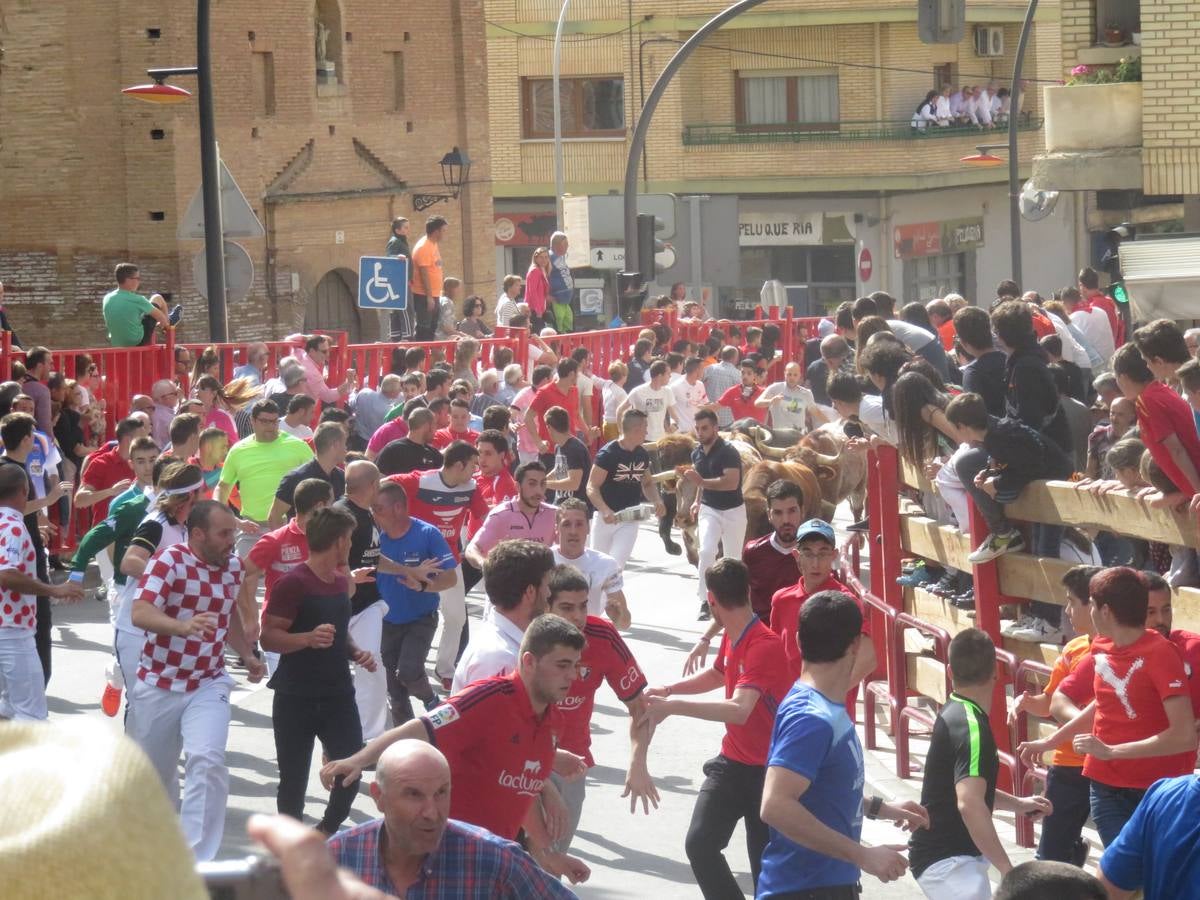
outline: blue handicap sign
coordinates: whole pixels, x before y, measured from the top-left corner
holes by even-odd
[[[359,308],[398,310],[407,309],[409,261],[402,257],[373,257],[363,256],[359,262],[358,303]]]

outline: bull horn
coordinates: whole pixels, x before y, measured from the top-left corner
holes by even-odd
[[[755,448],[764,458],[774,461],[785,461],[786,454],[790,448],[776,448],[765,444],[761,444]]]
[[[838,456],[825,455],[815,451],[811,451],[817,464],[829,466],[836,466],[838,460]]]

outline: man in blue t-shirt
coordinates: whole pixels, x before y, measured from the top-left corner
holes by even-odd
[[[573,315],[572,302],[574,291],[573,275],[567,262],[568,236],[562,232],[556,232],[551,236],[550,271],[548,281],[550,293],[550,302],[548,310],[553,321],[554,326],[559,333],[566,333],[573,330]]]
[[[818,591],[801,608],[797,633],[805,670],[779,707],[771,739],[762,806],[762,819],[770,828],[770,839],[763,856],[757,898],[788,897],[802,893],[809,900],[858,900],[860,869],[887,883],[903,876],[908,866],[903,856],[888,846],[866,847],[860,843],[862,816],[887,818],[905,829],[928,827],[926,810],[914,802],[886,803],[879,797],[863,798],[864,772],[862,749],[844,704],[862,636],[862,615],[856,600],[839,591]]]
[[[1115,841],[1107,847],[1100,862],[1101,879],[1111,898],[1131,897],[1141,888],[1146,899],[1195,897],[1200,872],[1200,779],[1194,774],[1158,780],[1150,787]]]
[[[415,696],[429,709],[439,702],[427,677],[425,661],[437,628],[439,592],[453,586],[457,577],[457,563],[449,547],[437,527],[409,515],[406,491],[401,484],[384,479],[370,509],[379,528],[380,554],[376,578],[380,595],[389,608],[384,617],[380,655],[386,674],[393,724],[399,726],[413,717],[409,696]]]

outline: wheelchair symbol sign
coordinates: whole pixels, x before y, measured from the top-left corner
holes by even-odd
[[[359,308],[402,310],[407,308],[409,262],[403,257],[360,257],[359,268],[358,303]]]

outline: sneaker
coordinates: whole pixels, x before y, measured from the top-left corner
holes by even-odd
[[[1006,553],[1020,550],[1024,548],[1024,541],[1019,531],[1014,528],[1006,532],[992,534],[977,548],[967,557],[972,564],[978,564],[990,561]]]
[[[1075,842],[1072,853],[1073,857],[1072,861],[1075,866],[1082,868],[1087,861],[1090,850],[1090,843],[1085,839],[1081,837]]]
[[[711,612],[707,603],[701,603],[698,615],[697,616],[697,621],[709,621],[711,618]]]
[[[115,717],[119,711],[123,692],[121,688],[117,688],[110,684],[106,684],[101,701],[101,707],[104,713],[110,717]]]
[[[1022,627],[1012,629],[1007,636],[1015,640],[1040,643],[1061,644],[1064,636],[1062,630],[1042,619],[1030,617],[1028,624]]]
[[[970,589],[951,598],[952,605],[957,609],[974,611],[975,607],[975,597],[973,589]]]
[[[1011,622],[1007,626],[1002,627],[1001,632],[1002,636],[1007,637],[1012,636],[1012,632],[1018,629],[1022,629],[1028,627],[1031,623],[1033,617],[1025,613],[1021,613],[1016,620]]]
[[[908,587],[930,584],[938,580],[940,570],[936,570],[922,562],[917,564],[910,573],[901,576],[896,579],[897,584]]]
[[[168,315],[168,321],[171,326],[177,326],[182,318],[182,313],[183,309],[182,304],[176,304],[170,311]]]
[[[945,599],[949,599],[961,592],[958,583],[958,577],[950,572],[945,572],[937,582],[928,588],[934,594]]]

